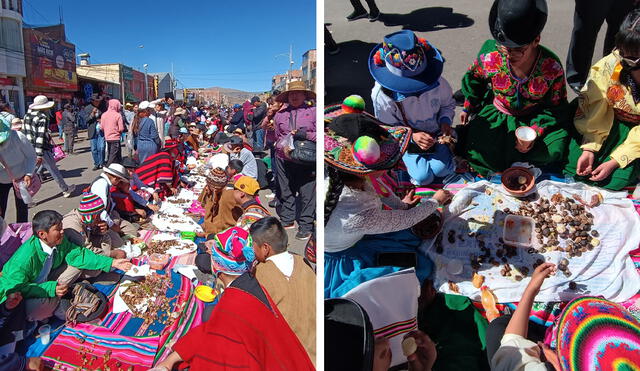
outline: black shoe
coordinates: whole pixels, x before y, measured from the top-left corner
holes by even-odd
[[[372,10],[368,16],[370,22],[374,22],[378,20],[380,15],[379,9],[374,12]]]
[[[364,18],[368,16],[368,13],[365,11],[355,11],[346,17],[348,21],[353,21],[359,19]]]
[[[308,240],[311,236],[312,233],[310,232],[298,231],[296,235],[295,236],[296,239],[301,240]]]

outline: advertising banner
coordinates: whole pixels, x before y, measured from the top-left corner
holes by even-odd
[[[49,37],[43,33],[35,30],[25,29],[25,50],[28,54],[26,60],[28,86],[35,87],[54,88],[68,90],[78,90],[75,57],[75,46],[66,42],[54,39]]]

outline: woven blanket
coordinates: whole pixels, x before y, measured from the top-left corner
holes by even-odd
[[[93,370],[102,369],[121,370],[127,370],[131,368],[135,370],[146,370],[152,366],[158,346],[158,337],[133,337],[114,334],[107,329],[97,326],[85,324],[78,324],[75,328],[65,327],[51,344],[45,352],[43,358],[48,365],[57,370],[75,370],[79,368]]]

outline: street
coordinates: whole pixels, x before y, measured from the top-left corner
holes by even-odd
[[[345,17],[353,11],[348,1],[326,0],[325,5],[325,21],[341,51],[332,57],[325,52],[325,104],[341,102],[348,95],[357,94],[366,99],[368,112],[372,110],[370,96],[373,80],[370,76],[367,65],[367,60],[372,49],[383,40],[385,35],[404,29],[412,30],[440,49],[446,60],[443,75],[448,81],[454,91],[459,89],[462,76],[472,62],[484,41],[491,38],[488,23],[489,11],[493,2],[489,0],[445,0],[427,1],[408,0],[402,1],[380,0],[376,2],[382,14],[377,22],[370,22],[365,18],[348,23]],[[548,1],[549,15],[544,31],[541,36],[541,44],[549,48],[556,53],[564,64],[569,46],[573,24],[574,1]],[[599,34],[594,53],[594,62],[602,57],[603,40],[606,23]],[[573,99],[576,95],[570,91],[569,100]]]
[[[44,210],[55,210],[64,215],[74,208],[77,208],[81,198],[82,190],[89,186],[90,183],[100,175],[101,170],[93,171],[93,163],[90,148],[90,142],[86,138],[86,131],[79,131],[74,148],[75,153],[58,162],[59,168],[65,179],[68,185],[76,184],[76,189],[72,197],[68,198],[64,198],[58,186],[51,178],[42,184],[42,188],[34,198],[35,206],[29,209],[29,220],[39,211]],[[289,238],[290,252],[303,255],[304,249],[306,242],[295,239],[296,229],[287,230]],[[10,192],[7,209],[6,220],[9,223],[14,223],[16,219],[13,192]],[[260,191],[261,198],[267,202],[270,200],[266,195],[270,191]],[[56,133],[52,133],[55,143],[61,143]],[[277,215],[273,209],[269,209],[272,215]]]

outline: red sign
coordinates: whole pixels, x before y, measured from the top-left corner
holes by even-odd
[[[76,91],[78,87],[77,82],[75,56],[75,46],[66,42],[54,39],[41,32],[34,29],[24,29],[26,65],[27,69],[27,85],[33,87],[40,87],[53,88]]]
[[[0,77],[0,85],[8,85],[12,86],[15,85],[15,79],[11,77],[4,77],[6,78]]]
[[[26,96],[34,97],[38,95],[44,95],[50,100],[59,101],[65,99],[69,100],[73,98],[73,94],[71,93],[59,93],[43,92],[39,92],[27,90],[26,93],[25,91]]]

